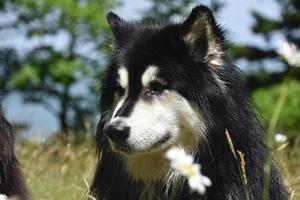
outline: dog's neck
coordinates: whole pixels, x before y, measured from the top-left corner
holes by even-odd
[[[142,182],[141,186],[140,195],[140,199],[165,199],[165,198],[154,196],[152,195],[165,195],[169,196],[175,195],[182,190],[185,179],[176,171],[171,168],[169,160],[166,159],[165,154],[167,150],[163,150],[158,152],[129,157],[124,157],[125,165],[127,169],[129,177],[130,175],[132,180],[138,182]]]
[[[165,151],[158,151],[160,152],[156,152],[149,154],[145,154],[141,155],[124,157],[125,164],[129,175],[135,180],[137,180],[147,182],[155,182],[157,181],[166,179],[171,170],[170,171],[170,166],[169,162],[165,157]]]

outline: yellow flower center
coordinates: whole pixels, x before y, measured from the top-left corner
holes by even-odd
[[[181,165],[182,170],[186,173],[188,177],[192,177],[197,175],[197,171],[196,173],[194,166],[193,168],[193,165],[189,164],[185,164],[187,163]]]

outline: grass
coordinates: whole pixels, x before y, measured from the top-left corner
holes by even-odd
[[[283,180],[289,191],[290,192],[291,200],[296,200],[300,199],[300,135],[299,135],[296,140],[297,140],[294,144],[290,145],[287,146],[285,145],[287,144],[277,145],[277,150],[274,151],[275,156],[273,155],[282,175]],[[286,146],[287,147],[283,148],[282,147],[284,146]]]
[[[73,200],[87,199],[88,195],[88,185],[92,179],[97,160],[95,149],[96,149],[92,141],[88,140],[78,143],[74,137],[61,138],[61,137],[49,138],[46,142],[38,143],[39,144],[29,141],[24,141],[18,144],[16,150],[17,156],[19,160],[31,194],[32,199],[47,200],[60,200],[60,199],[64,200],[75,199]]]
[[[94,142],[90,139],[86,139],[82,141],[70,136],[71,137],[53,137],[42,143],[35,143],[31,141],[24,141],[17,144],[16,152],[33,199],[46,200],[73,200],[88,199],[88,186],[91,182],[97,161]],[[275,145],[277,150],[274,153],[285,183],[288,187],[293,196],[293,199],[300,199],[300,159],[299,161],[300,150],[299,146],[300,136],[297,141],[292,144],[281,146],[284,144],[279,144]]]

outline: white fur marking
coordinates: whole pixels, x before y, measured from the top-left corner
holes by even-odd
[[[144,87],[147,86],[148,83],[156,79],[156,76],[158,72],[158,67],[152,65],[148,67],[145,71],[142,76],[142,83]]]
[[[125,89],[128,85],[128,72],[126,68],[125,67],[121,67],[118,71],[119,77],[119,83],[121,86],[121,87]]]
[[[126,98],[125,96],[121,99],[120,100],[115,108],[115,109],[112,115],[111,120],[112,122],[112,120],[115,116],[117,112],[122,106]]]

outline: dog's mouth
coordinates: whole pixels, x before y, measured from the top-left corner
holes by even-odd
[[[110,142],[111,147],[114,152],[119,153],[126,156],[132,156],[144,154],[147,154],[162,150],[170,146],[169,142],[171,139],[171,133],[166,133],[165,135],[153,143],[150,147],[146,147],[145,149],[137,148],[133,145],[126,142],[118,143]]]
[[[160,148],[166,144],[171,138],[171,133],[166,133],[163,137],[156,141],[150,148],[151,149],[155,149]]]
[[[133,147],[130,145],[126,143],[125,142],[120,144],[114,143],[110,141],[110,144],[113,151],[119,153],[123,154],[128,155],[134,154],[135,151]]]

